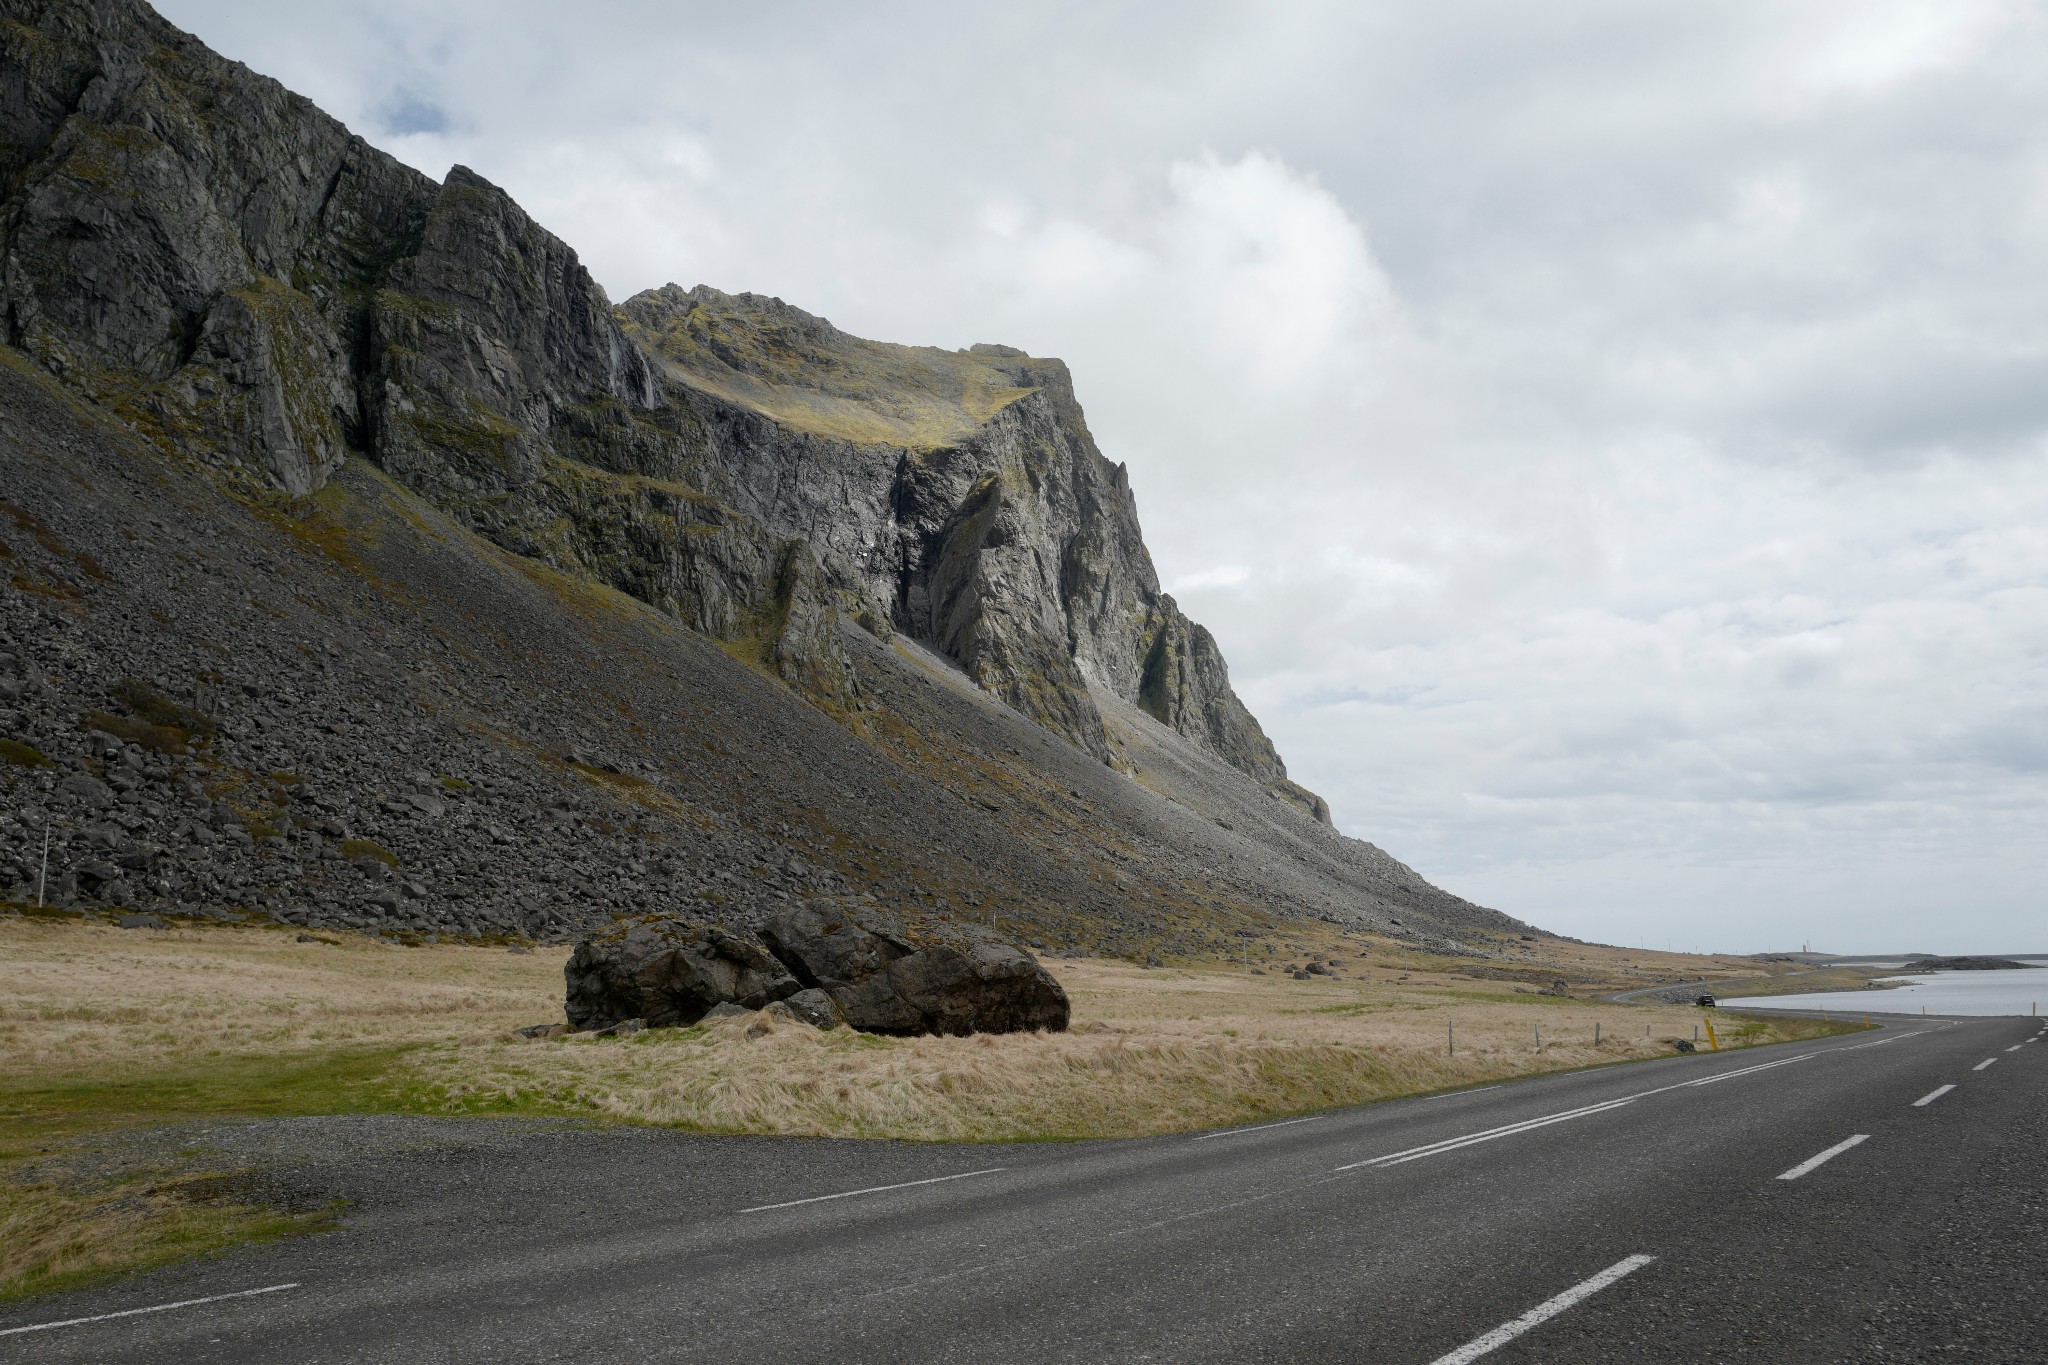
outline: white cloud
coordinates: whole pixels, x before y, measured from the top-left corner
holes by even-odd
[[[498,181],[582,252],[616,297],[671,279],[774,293],[867,336],[948,345],[1000,340],[1066,358],[1105,452],[1128,462],[1162,578],[1222,640],[1235,679],[1300,778],[1330,796],[1340,821],[1463,892],[1572,933],[1682,945],[2036,949],[2048,790],[2048,302],[2048,26],[2035,6],[1976,0],[1645,6],[1608,1],[1243,6],[747,7],[598,0],[568,12],[530,0],[288,5],[172,0],[172,19],[309,94],[430,173],[457,159]]]
[[[1815,94],[1876,95],[1905,82],[1962,66],[2003,28],[2023,16],[2019,7],[1999,0],[1952,0],[1938,5],[1919,0],[1856,0],[1855,4],[1834,7],[1812,34],[1812,48],[1801,55],[1794,68],[1795,86]]]

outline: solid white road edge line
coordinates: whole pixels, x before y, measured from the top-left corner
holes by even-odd
[[[1994,1057],[1981,1062],[1972,1068],[1972,1070],[1980,1072],[1996,1062],[1998,1059]]]
[[[1681,1083],[1664,1089],[1699,1087],[1749,1075],[1765,1070],[1793,1064],[1816,1054],[1804,1054]],[[1648,1094],[1661,1093],[1661,1091],[1642,1092]]]
[[[1502,1346],[1653,1261],[1654,1257],[1638,1254],[1629,1257],[1567,1290],[1508,1323],[1454,1351],[1438,1358],[1432,1365],[1466,1365]]]
[[[1631,1103],[1631,1099],[1623,1098],[1523,1121],[1472,1134],[1461,1135],[1425,1145],[1359,1161],[1335,1168],[1339,1172],[1368,1167],[1396,1164],[1527,1131],[1540,1127],[1609,1110]]]
[[[1333,1174],[1356,1169],[1391,1165],[1435,1155],[1575,1118],[1614,1109],[1641,1099],[1685,1088],[1692,1088],[1749,1075],[1802,1061],[1822,1053],[1808,1053],[1648,1090],[1609,1101],[1442,1140],[1422,1146],[1359,1161],[1335,1168]]]
[[[1856,1134],[1780,1174],[1775,1178],[1782,1181],[1796,1180],[1835,1157],[1867,1140],[1870,1134]]]
[[[204,1304],[279,1292],[299,1287],[298,1281],[259,1288],[97,1315],[10,1328],[0,1329],[0,1336],[64,1328],[114,1319],[166,1311]]]
[[[773,1210],[913,1187],[941,1183],[999,1172],[1008,1168],[997,1167],[945,1176],[848,1191],[740,1209],[738,1213],[749,1213]]]
[[[1914,1102],[1912,1107],[1924,1107],[1956,1088],[1954,1084],[1945,1084]]]
[[[1245,1128],[1240,1128],[1209,1133],[1196,1136],[1191,1141],[1202,1141],[1257,1132],[1314,1121],[1322,1116],[1317,1115],[1281,1121]]]

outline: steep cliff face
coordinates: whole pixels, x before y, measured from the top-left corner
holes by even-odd
[[[619,315],[675,385],[675,401],[701,413],[726,497],[773,528],[807,539],[887,611],[895,627],[937,645],[989,691],[1097,756],[1116,762],[1115,742],[1098,713],[1096,689],[1137,706],[1327,821],[1321,800],[1290,782],[1269,740],[1234,692],[1216,642],[1162,591],[1144,543],[1126,470],[1096,449],[1064,363],[989,344],[958,352],[888,345],[853,337],[779,300],[671,285],[628,299]]]
[[[832,620],[840,604],[808,548],[700,492],[703,441],[688,412],[664,407],[645,358],[621,330],[604,295],[570,250],[481,177],[458,166],[440,186],[372,148],[300,97],[215,55],[141,5],[118,0],[9,0],[0,55],[5,173],[0,292],[7,341],[172,450],[298,497],[317,491],[350,451],[363,454],[503,546],[623,589],[744,650],[829,703],[855,704]]]
[[[10,1],[0,22],[0,164],[6,179],[0,295],[6,339],[85,392],[216,464],[247,468],[300,495],[318,487],[360,435],[349,345],[360,329],[364,293],[385,259],[416,234],[435,192],[432,182],[377,152],[302,98],[221,59],[138,4]]]
[[[1064,364],[989,345],[958,353],[861,341],[778,301],[667,286],[614,308],[571,250],[482,177],[458,166],[438,185],[370,147],[303,99],[211,52],[134,0],[6,0],[0,51],[0,298],[6,341],[170,451],[210,463],[246,485],[309,496],[354,452],[502,547],[631,593],[851,716],[864,707],[838,624],[902,631],[933,644],[990,693],[1104,761],[1126,766],[1102,702],[1129,702],[1325,821],[1321,800],[1291,784],[1273,747],[1233,692],[1216,642],[1159,589],[1124,470],[1095,449]]]

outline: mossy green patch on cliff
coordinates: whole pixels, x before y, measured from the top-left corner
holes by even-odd
[[[109,689],[112,699],[133,715],[154,725],[178,728],[185,731],[209,735],[214,731],[214,722],[200,711],[163,694],[143,680],[132,677],[122,677]]]
[[[537,587],[542,589],[581,620],[588,622],[601,616],[620,618],[661,617],[661,612],[647,603],[587,576],[569,572],[537,559],[507,552],[504,562]]]
[[[465,317],[461,309],[452,303],[396,288],[385,287],[374,291],[374,304],[380,320],[386,323],[381,339],[389,346],[403,346],[403,325],[423,325],[459,329],[464,323]],[[402,324],[394,329],[392,323]]]
[[[896,345],[853,337],[795,308],[751,295],[730,296],[704,288],[686,292],[673,286],[640,294],[615,310],[622,326],[683,381],[802,432],[857,444],[927,449],[957,442],[1009,405],[1039,390],[1028,369],[1057,362],[1033,361],[1019,353],[967,352]]]
[[[376,861],[391,867],[399,866],[399,860],[396,854],[375,841],[364,838],[350,838],[342,841],[338,849],[344,858],[353,861]]]
[[[392,586],[379,580],[370,570],[366,555],[377,534],[371,520],[357,515],[350,492],[332,480],[315,493],[297,498],[273,489],[239,491],[238,502],[261,521],[333,563],[338,568],[394,593]]]
[[[587,780],[616,794],[649,812],[685,821],[699,828],[711,828],[714,824],[703,811],[683,801],[653,782],[641,777],[571,760],[565,765]]]
[[[79,115],[66,124],[71,141],[61,165],[62,173],[100,189],[122,190],[128,188],[129,173],[133,158],[164,149],[163,141],[145,129],[127,124],[107,124]]]
[[[10,739],[0,739],[0,762],[19,767],[35,767],[52,766],[52,761],[39,750],[27,744]]]
[[[654,495],[691,504],[720,523],[743,515],[716,497],[678,480],[643,474],[602,469],[581,461],[557,455],[550,458],[551,472],[563,480],[578,480],[624,494]]]
[[[461,409],[426,404],[392,414],[388,420],[403,433],[404,442],[433,453],[465,472],[498,475],[516,472],[525,459],[526,434],[523,429],[479,402],[472,402]]]
[[[193,736],[179,727],[152,724],[147,721],[118,716],[96,710],[87,712],[81,719],[81,728],[106,734],[160,754],[184,754],[188,752]]]

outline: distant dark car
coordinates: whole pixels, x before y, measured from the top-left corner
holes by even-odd
[[[1716,1007],[1716,997],[1710,994],[1704,994],[1697,997],[1696,1003],[1697,1007],[1710,1008]]]

